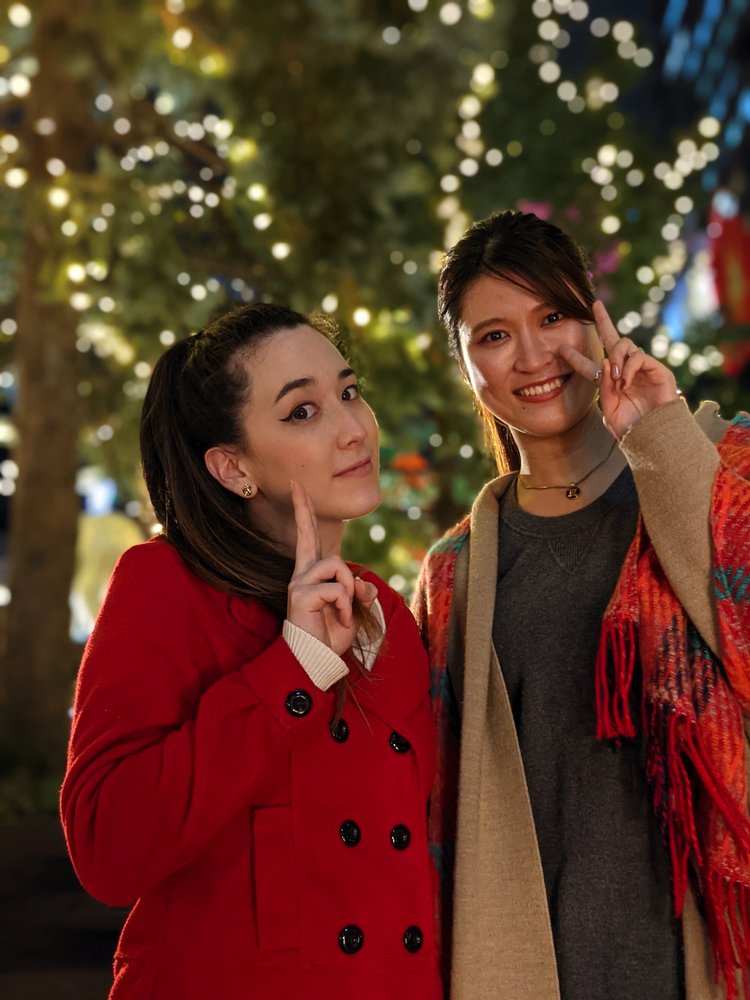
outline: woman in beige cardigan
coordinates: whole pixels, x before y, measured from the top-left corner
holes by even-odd
[[[565,233],[532,215],[505,211],[474,225],[448,255],[440,278],[439,309],[460,368],[472,389],[502,474],[482,490],[469,516],[434,547],[423,567],[414,607],[432,658],[441,766],[431,817],[433,847],[451,891],[445,893],[443,940],[453,1000],[697,1000],[736,996],[750,949],[742,914],[750,881],[745,777],[735,765],[743,754],[740,705],[716,665],[723,649],[712,590],[712,486],[728,426],[710,404],[691,417],[670,370],[618,333],[591,288],[584,254]],[[733,727],[732,760],[710,757],[717,730],[707,703],[729,704]],[[687,673],[700,692],[685,696]],[[709,936],[699,909],[709,915]]]

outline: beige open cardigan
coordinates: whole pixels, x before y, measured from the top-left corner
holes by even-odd
[[[451,676],[463,676],[462,714],[451,991],[451,1000],[555,1000],[560,995],[551,927],[533,819],[512,712],[491,637],[498,551],[498,500],[513,478],[504,476],[486,485],[472,508],[469,555],[457,565],[455,630],[451,647]],[[709,512],[711,485],[719,460],[714,444],[729,426],[720,418],[716,404],[704,404],[693,418],[681,399],[649,413],[630,430],[621,446],[633,472],[644,519],[657,554],[683,607],[713,651],[718,652],[718,639],[710,593],[711,563]],[[687,1000],[720,1000],[724,990],[713,983],[712,962],[704,926],[691,893],[687,897],[683,918]]]

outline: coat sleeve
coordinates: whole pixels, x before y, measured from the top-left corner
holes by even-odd
[[[718,656],[720,648],[714,603],[712,577],[713,546],[711,523],[712,493],[720,459],[715,443],[728,426],[713,409],[699,410],[700,422],[693,418],[684,401],[679,399],[658,408],[642,418],[624,438],[621,446],[632,470],[647,531],[660,562],[679,601],[706,642]]]
[[[746,595],[750,589],[750,417],[740,413],[730,425],[720,418],[715,406],[704,405],[693,420],[681,400],[655,410],[636,425],[622,444],[634,473],[645,523],[655,550],[674,591],[695,627],[721,662],[734,694],[747,717],[750,713],[750,608]]]
[[[168,543],[150,543],[130,549],[117,565],[79,672],[67,770],[61,793],[61,814],[70,854],[82,884],[95,897],[111,905],[128,905],[172,873],[196,859],[227,824],[254,802],[268,800],[280,756],[282,761],[293,739],[304,739],[331,709],[331,696],[314,690],[310,712],[300,718],[286,710],[287,694],[298,689],[312,690],[310,681],[282,638],[270,639],[238,626],[232,634],[247,642],[247,658],[236,646],[224,665],[205,663],[223,645],[209,642],[212,603],[206,600],[206,588],[185,566]]]

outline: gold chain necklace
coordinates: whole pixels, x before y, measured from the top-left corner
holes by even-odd
[[[525,483],[521,480],[520,473],[517,478],[519,483],[524,489],[531,490],[545,490],[556,489],[565,490],[565,495],[568,500],[575,501],[580,497],[581,493],[580,487],[589,477],[606,463],[611,456],[618,441],[614,440],[606,456],[591,469],[581,478],[566,485],[533,486]]]

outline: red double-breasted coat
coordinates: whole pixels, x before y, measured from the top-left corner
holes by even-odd
[[[355,680],[356,703],[348,696],[341,725],[332,729],[334,694],[316,689],[280,635],[281,621],[259,601],[228,596],[195,576],[170,544],[160,538],[129,549],[117,566],[81,666],[61,809],[69,850],[81,882],[93,896],[112,905],[133,905],[115,955],[114,1000],[282,1000],[303,997],[307,1000],[438,1000],[442,995],[437,972],[433,926],[435,878],[426,840],[426,812],[434,765],[428,665],[413,619],[401,598],[374,576],[388,629],[370,679]]]

